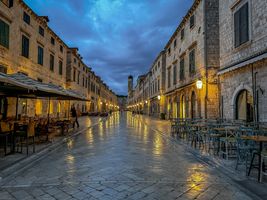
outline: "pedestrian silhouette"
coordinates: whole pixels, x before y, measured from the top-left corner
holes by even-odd
[[[75,128],[75,122],[77,124],[77,128],[79,128],[79,125],[77,113],[74,105],[73,104],[71,108],[71,112],[73,123],[73,128]]]

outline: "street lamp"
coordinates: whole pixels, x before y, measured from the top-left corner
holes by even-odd
[[[159,95],[157,97],[159,101],[161,98],[161,96]]]
[[[196,86],[198,91],[198,110],[199,116],[201,119],[201,104],[200,91],[203,87],[203,82],[201,80],[197,80],[196,82]]]
[[[145,103],[147,104],[148,102],[146,99]]]
[[[203,85],[203,82],[201,80],[197,80],[196,85],[197,89],[200,89],[198,90],[202,89]]]

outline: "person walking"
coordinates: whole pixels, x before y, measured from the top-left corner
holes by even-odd
[[[72,105],[71,112],[71,113],[73,120],[73,128],[75,128],[75,122],[77,124],[77,128],[79,128],[79,124],[78,119],[77,112],[74,105]]]

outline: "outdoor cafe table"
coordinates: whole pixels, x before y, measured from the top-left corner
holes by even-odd
[[[260,183],[261,172],[260,167],[261,169],[262,162],[261,155],[263,148],[263,143],[267,142],[267,136],[241,136],[241,139],[247,140],[251,140],[259,143],[259,158],[258,173],[258,180]]]

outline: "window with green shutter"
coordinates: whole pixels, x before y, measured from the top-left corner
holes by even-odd
[[[53,71],[54,71],[54,57],[51,53],[50,55],[50,70]]]
[[[235,47],[237,47],[249,41],[249,16],[248,3],[246,3],[237,11],[235,12],[234,17],[234,42]]]
[[[0,45],[5,47],[8,48],[9,48],[9,25],[4,22],[5,21],[0,20]]]
[[[184,59],[183,57],[180,61],[180,80],[184,80],[185,76],[184,69]]]
[[[38,64],[43,65],[43,48],[39,46],[38,47]]]
[[[190,75],[193,75],[195,72],[195,49],[191,50],[191,51],[189,55],[189,69]]]
[[[22,56],[23,56],[27,58],[29,58],[29,40],[26,36],[22,35]]]
[[[63,73],[63,68],[62,70],[63,64],[61,60],[59,62],[59,74],[62,75]]]

